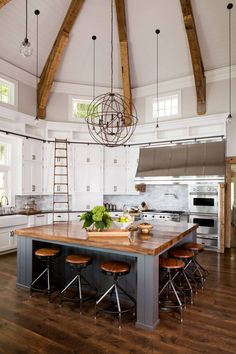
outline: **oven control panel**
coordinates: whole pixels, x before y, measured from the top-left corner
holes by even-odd
[[[198,186],[190,186],[189,188],[189,192],[192,194],[214,194],[212,193],[217,194],[218,192],[218,188],[215,184],[215,186],[206,185],[202,186],[204,185],[200,185]]]

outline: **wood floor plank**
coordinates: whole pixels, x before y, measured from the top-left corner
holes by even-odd
[[[235,354],[236,342],[235,330],[236,322],[236,249],[227,250],[224,255],[211,252],[205,252],[199,257],[200,261],[210,272],[203,291],[199,290],[198,294],[194,296],[194,305],[187,307],[184,316],[184,324],[180,323],[177,315],[165,313],[161,313],[161,323],[155,331],[151,332],[136,328],[131,316],[123,316],[122,330],[118,330],[118,322],[117,317],[101,314],[94,321],[94,306],[93,302],[84,303],[83,314],[79,315],[78,306],[64,304],[61,308],[57,297],[53,303],[47,304],[47,298],[37,293],[31,299],[27,290],[16,287],[16,255],[12,254],[0,256],[0,276],[1,280],[0,295],[0,353],[9,354],[48,353],[109,354],[204,354]]]

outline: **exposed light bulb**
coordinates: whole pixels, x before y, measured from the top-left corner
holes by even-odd
[[[229,124],[232,122],[232,116],[233,115],[229,114],[226,119],[226,123]]]
[[[24,57],[26,58],[31,56],[33,51],[31,44],[28,39],[29,38],[25,38],[23,42],[21,44],[19,50],[20,50],[20,54]]]

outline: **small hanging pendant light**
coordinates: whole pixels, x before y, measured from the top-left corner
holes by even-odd
[[[136,110],[133,104],[125,97],[117,93],[113,93],[113,11],[113,0],[111,0],[111,88],[110,92],[95,97],[88,107],[86,120],[89,132],[92,138],[99,144],[106,146],[113,147],[122,145],[130,139],[136,127],[138,119]]]
[[[22,56],[26,58],[31,56],[33,51],[32,48],[31,44],[28,39],[28,1],[26,0],[26,33],[25,38],[21,44],[19,49]]]
[[[39,120],[38,115],[38,90],[39,70],[38,60],[39,54],[39,48],[38,44],[39,36],[38,31],[39,33],[39,23],[38,19],[40,12],[37,8],[34,13],[35,14],[37,19],[36,26],[36,111],[35,120]]]
[[[232,43],[231,38],[231,11],[233,7],[233,5],[234,4],[230,3],[227,5],[227,9],[229,10],[229,47],[229,84],[229,88],[228,92],[229,96],[229,113],[226,120],[227,123],[231,123],[232,119],[231,105],[232,95],[232,84],[231,80],[232,76],[231,57],[231,47]]]

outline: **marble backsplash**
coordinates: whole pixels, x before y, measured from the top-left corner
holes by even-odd
[[[37,210],[52,210],[53,208],[53,196],[51,195],[40,195],[30,196],[22,195],[24,196],[18,195],[15,199],[15,208],[18,210],[22,210],[25,208],[26,204],[32,204],[34,200]],[[57,196],[57,201],[64,201],[63,196]],[[71,196],[69,196],[69,206],[73,205],[72,204]],[[66,204],[62,204],[60,209],[62,210],[65,209]],[[59,207],[56,208],[59,209]]]
[[[104,203],[110,203],[116,205],[117,210],[123,210],[124,205],[128,208],[132,206],[139,206],[142,202],[146,203],[149,209],[164,210],[188,211],[188,185],[174,185],[146,185],[146,192],[142,193],[138,195],[104,195]]]
[[[188,185],[146,185],[146,192],[142,193],[138,195],[104,195],[104,203],[115,204],[118,211],[119,210],[123,210],[124,205],[128,208],[134,206],[140,206],[143,201],[146,203],[149,209],[164,210],[169,210],[188,211]],[[34,199],[38,210],[53,210],[53,199],[52,195],[19,196],[21,195],[15,197],[15,206],[18,211],[24,209],[26,204],[31,204]],[[70,210],[72,205],[72,197],[70,194],[69,200]],[[59,195],[57,201],[63,201],[63,197]],[[61,209],[65,209],[65,204],[61,206]]]

